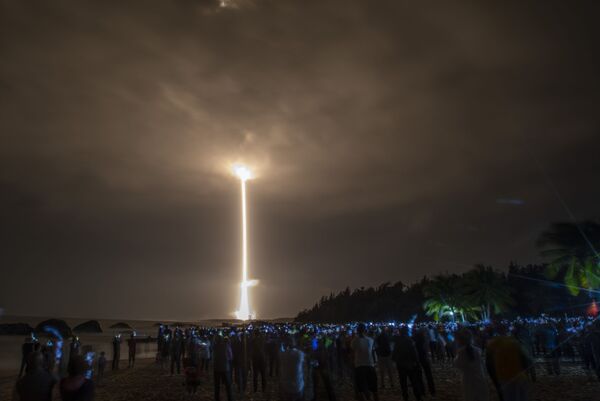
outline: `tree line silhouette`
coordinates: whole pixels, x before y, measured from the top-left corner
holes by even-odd
[[[502,271],[480,264],[462,274],[448,273],[424,278],[409,285],[402,282],[387,282],[375,287],[347,289],[323,297],[311,308],[301,311],[295,319],[300,322],[327,322],[336,323],[352,321],[407,321],[413,319],[426,319],[460,321],[487,320],[498,317],[537,316],[543,313],[551,315],[581,315],[594,301],[600,285],[600,257],[597,251],[600,247],[600,224],[596,221],[588,220],[577,223],[556,223],[540,234],[537,243],[543,257],[549,259],[547,263],[527,265],[509,264],[507,271]]]

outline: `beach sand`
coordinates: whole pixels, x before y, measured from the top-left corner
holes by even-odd
[[[115,372],[108,371],[103,382],[97,388],[97,401],[129,401],[213,400],[212,378],[207,374],[195,396],[188,396],[183,385],[183,376],[179,375],[171,376],[159,368],[152,359],[140,361],[137,366],[131,369],[125,368]],[[560,377],[549,376],[542,372],[542,365],[538,369],[538,381],[534,386],[534,400],[543,401],[589,401],[597,399],[600,388],[600,383],[597,379],[590,377],[576,365],[566,362],[563,366],[563,373]],[[426,397],[433,400],[461,401],[459,377],[450,364],[434,364],[434,373],[438,393],[435,398]],[[276,384],[275,380],[269,380],[266,394],[247,392],[245,400],[256,401],[277,400]],[[347,379],[335,386],[338,401],[354,400],[352,385]],[[0,379],[0,400],[9,400],[15,378],[15,376]],[[397,383],[395,388],[380,390],[380,401],[402,400]],[[498,400],[490,386],[491,400]],[[320,394],[319,399],[327,399],[325,394]],[[225,394],[223,388],[222,400]],[[251,379],[249,382],[251,391]]]

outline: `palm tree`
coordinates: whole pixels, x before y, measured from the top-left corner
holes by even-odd
[[[437,321],[445,317],[449,317],[454,322],[457,315],[461,315],[463,322],[465,319],[465,315],[471,313],[472,309],[467,304],[462,288],[461,277],[455,274],[450,275],[439,275],[433,278],[423,289],[424,295],[427,298],[423,306],[428,316],[432,316]]]
[[[575,296],[579,294],[581,287],[590,290],[600,287],[600,259],[597,252],[600,247],[600,224],[594,221],[585,221],[580,223],[556,223],[541,234],[537,242],[538,246],[542,249],[541,255],[551,259],[547,271],[548,276],[553,279],[561,274],[570,293]]]
[[[479,306],[483,320],[489,320],[492,316],[492,312],[496,314],[503,312],[510,306],[514,304],[506,278],[500,273],[496,271],[490,266],[476,265],[475,268],[464,274],[463,287],[463,291],[470,304]]]

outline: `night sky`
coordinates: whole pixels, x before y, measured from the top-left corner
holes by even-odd
[[[330,0],[130,1],[1,1],[0,14],[0,307],[8,314],[155,319],[191,319],[227,317],[237,308],[241,252],[239,183],[228,171],[232,162],[244,162],[256,168],[258,178],[248,183],[251,277],[261,281],[251,292],[253,308],[264,318],[291,316],[331,291],[398,281],[410,283],[428,274],[465,271],[479,261],[504,270],[511,260],[522,264],[541,262],[535,239],[550,223],[570,219],[553,186],[578,219],[598,217],[600,164],[600,67],[598,5],[597,1],[481,2],[422,2]]]

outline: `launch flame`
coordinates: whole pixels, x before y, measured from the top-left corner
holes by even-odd
[[[240,286],[241,290],[240,299],[240,305],[239,310],[235,312],[237,319],[244,320],[244,321],[253,318],[250,310],[248,292],[248,287],[258,284],[256,280],[248,280],[247,240],[247,222],[246,199],[246,181],[253,177],[251,170],[246,166],[237,164],[233,166],[233,173],[240,179],[241,185],[242,220],[242,281]]]

